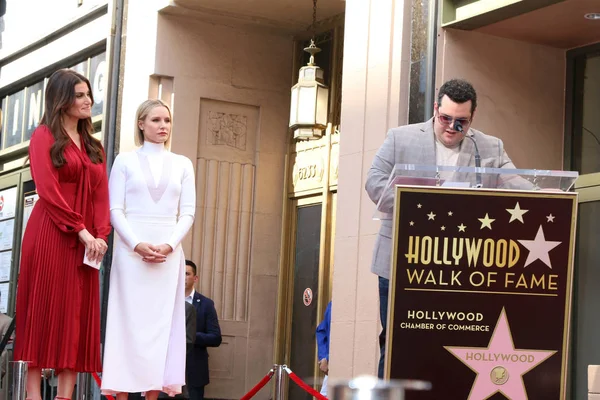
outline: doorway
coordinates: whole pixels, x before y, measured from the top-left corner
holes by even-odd
[[[579,170],[580,176],[576,183],[576,190],[579,194],[577,240],[576,238],[572,321],[571,366],[570,382],[571,386],[571,398],[576,399],[588,398],[588,380],[587,373],[588,365],[600,365],[600,347],[597,342],[600,337],[600,306],[600,248],[598,244],[600,238],[600,195],[600,112],[600,44],[578,49],[567,52],[567,104],[565,169]]]
[[[285,364],[305,382],[319,391],[324,376],[318,366],[315,331],[317,326],[322,320],[327,303],[331,300],[331,286],[333,263],[337,191],[337,164],[339,144],[339,132],[328,129],[324,137],[318,140],[294,143],[288,157],[286,176],[286,196],[282,226],[282,250],[280,262],[280,275],[274,364]],[[293,383],[289,383],[286,392],[289,400],[307,400],[312,397]]]
[[[295,239],[294,248],[292,305],[290,349],[289,365],[298,376],[306,378],[314,376],[315,366],[317,362],[314,351],[315,345],[315,331],[320,319],[318,314],[319,294],[319,269],[320,247],[322,207],[321,202],[309,205],[296,207],[295,224]],[[289,390],[289,399],[308,399],[313,398],[296,385],[290,385]]]
[[[21,241],[29,216],[37,198],[33,181],[29,169],[12,172],[0,177],[0,312],[14,317],[16,293],[19,272]]]

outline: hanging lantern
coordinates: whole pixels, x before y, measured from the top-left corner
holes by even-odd
[[[300,69],[298,83],[293,86],[291,90],[290,127],[293,132],[294,139],[318,139],[322,137],[327,125],[329,92],[328,88],[324,83],[324,71],[319,67],[315,63],[314,55],[321,51],[314,43],[314,34],[310,44],[311,45],[303,50],[307,52],[311,55],[308,64]],[[316,23],[316,0],[314,0],[313,17],[313,30]]]

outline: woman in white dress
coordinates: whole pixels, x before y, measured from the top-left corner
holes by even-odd
[[[111,170],[109,188],[111,221],[116,233],[111,270],[103,369],[102,394],[116,394],[118,400],[126,400],[128,393],[139,392],[145,393],[146,399],[155,400],[161,390],[171,396],[180,393],[185,381],[185,364],[186,350],[184,293],[185,259],[180,243],[192,225],[195,211],[195,183],[192,162],[187,158],[168,151],[171,131],[171,113],[169,107],[160,100],[148,100],[141,104],[136,114],[136,143],[142,147],[135,151],[118,155]]]

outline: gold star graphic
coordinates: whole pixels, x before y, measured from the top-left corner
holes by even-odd
[[[551,213],[550,215],[546,216],[547,220],[547,222],[554,222],[555,216],[554,217]]]
[[[448,214],[448,216],[453,216],[453,212],[451,211],[449,211]]]
[[[410,226],[414,226],[414,221],[410,221]]]
[[[466,232],[465,229],[466,231],[466,227],[465,225],[461,223],[462,224],[458,226],[458,231],[461,232]]]
[[[433,212],[429,212],[431,213],[427,214],[428,218],[428,220],[435,220],[436,214],[433,213]]]
[[[512,209],[506,209],[511,215],[509,222],[510,223],[516,220],[521,221],[519,222],[524,223],[523,216],[523,214],[527,213],[528,211],[529,210],[521,209],[519,203],[517,202],[515,207]]]
[[[445,226],[441,226],[441,231],[445,231],[446,230]]]
[[[422,208],[422,204],[418,203],[420,204],[417,204],[417,208],[420,208],[418,209]]]
[[[482,224],[480,229],[488,228],[491,230],[492,228],[490,224],[496,220],[494,219],[489,218],[489,216],[487,212],[484,218],[478,218],[478,219]]]

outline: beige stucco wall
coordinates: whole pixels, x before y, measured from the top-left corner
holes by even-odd
[[[129,1],[125,10],[126,16],[123,31],[123,41],[124,53],[121,58],[121,73],[119,109],[117,133],[119,152],[131,151],[135,148],[133,132],[135,116],[138,105],[148,98],[150,80],[149,78],[154,72],[154,63],[156,52],[158,15],[157,11],[161,8],[161,0],[148,0],[148,2],[136,1]]]
[[[174,77],[174,112],[175,128],[172,150],[185,155],[196,162],[198,204],[193,232],[188,237],[188,254],[200,268],[200,291],[215,301],[223,335],[223,345],[210,351],[211,384],[206,388],[206,397],[238,399],[266,374],[272,366],[282,205],[282,198],[289,103],[292,42],[291,37],[255,32],[168,16],[159,16],[155,74]],[[245,142],[237,148],[232,144],[212,145],[211,130],[219,129],[215,124],[228,124],[230,120],[221,114],[240,117],[245,125]],[[265,398],[269,395],[263,391],[258,398]]]
[[[196,21],[190,18],[151,11],[140,2],[130,2],[123,90],[120,145],[123,152],[132,148],[131,128],[136,106],[156,89],[151,82],[166,81],[164,89],[170,91],[174,114],[172,151],[187,156],[196,166],[197,206],[194,226],[184,241],[184,252],[198,265],[200,277],[198,290],[215,301],[224,341],[219,348],[209,349],[211,382],[204,393],[209,398],[238,399],[258,382],[272,367],[281,229],[283,182],[291,81],[292,37]],[[269,390],[263,390],[256,398],[268,398]]]
[[[565,50],[501,38],[474,32],[448,29],[442,30],[438,42],[437,76],[436,83],[438,87],[445,81],[454,77],[462,77],[472,82],[478,93],[478,108],[472,127],[502,139],[509,155],[518,168],[562,169],[564,125],[565,77]]]
[[[371,256],[379,223],[373,220],[374,206],[364,190],[367,171],[377,150],[382,143],[389,128],[406,123],[407,115],[409,56],[408,37],[410,26],[404,18],[410,15],[410,3],[399,0],[346,0],[346,11],[342,97],[342,109],[336,230],[333,281],[330,362],[330,384],[339,379],[344,379],[363,374],[376,375],[378,359],[379,309],[377,277],[370,272]]]

